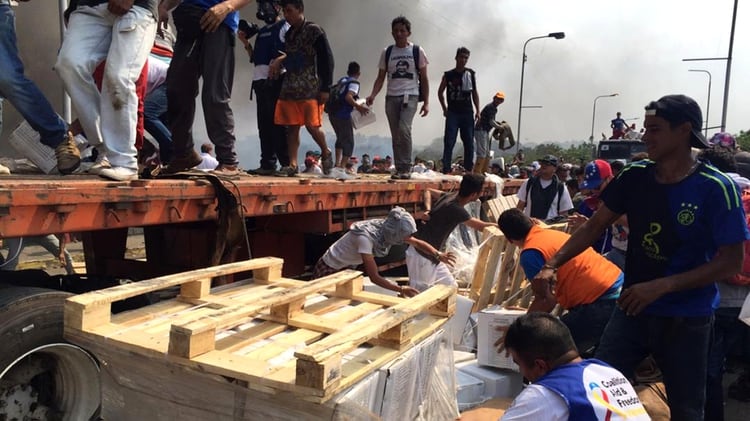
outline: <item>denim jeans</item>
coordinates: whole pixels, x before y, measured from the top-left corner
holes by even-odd
[[[135,142],[138,106],[139,102],[135,87],[154,42],[157,27],[155,17],[145,8],[134,6],[124,15],[118,17],[107,10],[108,4],[103,3],[94,7],[80,6],[71,14],[66,35],[63,41],[55,67],[67,90],[90,144],[97,146],[103,143],[107,150],[107,157],[112,166],[137,169]],[[96,67],[106,59],[101,93],[97,87],[92,76]]]
[[[627,377],[632,378],[636,367],[647,355],[652,354],[663,374],[672,420],[702,421],[705,401],[708,352],[713,316],[689,317],[662,317],[646,315],[628,316],[616,307],[605,330],[595,357],[613,366]]]
[[[453,150],[455,146],[457,136],[460,131],[460,136],[464,147],[463,166],[465,170],[470,171],[473,169],[474,155],[474,115],[472,112],[466,113],[458,113],[447,110],[444,137],[444,147],[442,160],[444,173],[450,173]]]
[[[167,87],[165,83],[154,89],[145,99],[144,104],[144,129],[155,139],[159,145],[159,153],[160,159],[163,164],[169,163],[172,156],[172,146],[171,133],[168,128],[167,124]]]
[[[580,354],[587,358],[593,356],[593,352],[598,345],[602,335],[616,305],[616,299],[601,299],[589,304],[578,306],[570,309],[560,319],[569,329]]]
[[[386,96],[385,107],[385,111],[389,126],[392,138],[393,157],[395,168],[398,173],[409,173],[411,170],[412,148],[412,123],[418,107],[418,96],[412,95],[405,104],[403,96]]]
[[[55,112],[53,108],[36,84],[24,76],[24,67],[18,54],[15,26],[15,14],[10,6],[4,4],[0,6],[0,95],[8,100],[28,122],[31,127],[39,133],[41,143],[54,148],[63,141],[67,133],[68,126]]]

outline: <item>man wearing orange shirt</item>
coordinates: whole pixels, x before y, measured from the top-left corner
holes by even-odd
[[[568,311],[560,318],[568,327],[581,354],[589,354],[596,347],[613,310],[622,287],[624,276],[620,269],[589,247],[587,250],[560,267],[557,272],[557,281],[552,287],[548,284],[538,285],[532,281],[534,300],[529,308],[529,312],[538,311],[551,312],[557,303]],[[509,241],[521,249],[520,262],[527,279],[533,279],[550,257],[554,255],[570,236],[560,231],[542,228],[518,209],[511,209],[502,213],[498,220],[498,226]]]

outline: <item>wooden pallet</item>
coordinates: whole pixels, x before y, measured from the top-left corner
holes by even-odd
[[[515,195],[509,195],[507,196],[501,196],[494,199],[487,200],[483,205],[486,214],[489,220],[496,223],[499,217],[505,210],[515,208],[518,202],[518,197]]]
[[[96,355],[98,349],[116,348],[152,358],[245,382],[249,388],[269,393],[286,393],[313,402],[323,403],[438,330],[455,311],[455,290],[445,286],[436,286],[410,299],[401,298],[363,291],[361,272],[347,270],[309,282],[281,278],[282,259],[260,258],[141,281],[72,297],[65,303],[65,334],[67,339],[86,348]],[[112,302],[175,286],[181,287],[178,298],[112,316],[110,310]],[[212,278],[251,270],[255,273],[253,282],[241,282],[214,289],[210,288]]]

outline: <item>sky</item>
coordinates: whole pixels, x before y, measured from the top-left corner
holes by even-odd
[[[708,126],[720,126],[721,120],[726,60],[683,62],[684,58],[727,57],[734,0],[630,0],[621,2],[592,0],[306,0],[305,16],[325,28],[334,53],[336,77],[343,76],[348,62],[356,59],[362,66],[362,89],[364,96],[371,92],[380,51],[393,42],[390,32],[390,21],[400,14],[412,20],[412,41],[424,48],[430,63],[428,69],[431,90],[430,115],[414,118],[413,135],[415,145],[426,145],[443,134],[444,121],[436,93],[442,72],[453,68],[456,48],[464,45],[472,51],[468,66],[476,71],[481,106],[489,102],[496,90],[504,91],[507,100],[500,108],[498,119],[508,121],[517,134],[522,47],[528,38],[565,31],[565,39],[542,38],[528,42],[523,97],[525,108],[522,112],[521,143],[560,142],[588,139],[591,131],[594,98],[618,92],[618,96],[597,100],[594,136],[609,132],[609,122],[618,110],[639,127],[643,121],[643,106],[665,94],[682,93],[695,98],[706,114],[708,75],[687,70],[704,68],[713,74]],[[21,54],[31,78],[38,81],[57,107],[60,90],[55,72],[51,70],[56,50],[55,31],[37,31],[39,25],[56,28],[57,1],[35,0],[16,8]],[[740,1],[737,18],[726,129],[734,133],[750,129],[750,77],[750,10],[749,5]],[[243,49],[238,45],[232,106],[235,112],[237,136],[241,143],[257,143],[255,104],[248,100],[252,69]],[[358,132],[362,135],[389,136],[384,111],[384,90],[373,105],[379,122]],[[244,18],[256,22],[254,1],[240,12]],[[198,117],[196,127],[198,142],[205,138],[205,127]],[[324,131],[333,132],[325,118]],[[6,109],[6,118],[14,112]]]

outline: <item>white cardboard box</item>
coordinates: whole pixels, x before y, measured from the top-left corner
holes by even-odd
[[[449,320],[446,327],[452,338],[452,342],[455,346],[461,344],[466,327],[474,304],[474,301],[469,298],[460,295],[456,295],[456,310],[453,316]]]
[[[9,143],[20,153],[27,158],[46,174],[49,174],[56,170],[57,162],[55,154],[55,150],[41,143],[39,133],[32,128],[25,119],[19,125],[11,134],[8,139]]]
[[[503,397],[513,398],[519,394],[523,387],[523,378],[519,373],[506,369],[501,369],[490,367],[485,367],[479,366],[477,360],[473,360],[456,364],[459,373],[468,374],[483,381],[484,385],[483,398],[488,399]]]
[[[472,408],[481,404],[484,400],[484,390],[485,386],[483,381],[464,372],[460,371],[456,371],[457,398],[459,410],[462,411]]]
[[[497,329],[500,327],[507,327],[518,317],[526,313],[526,311],[520,310],[511,310],[503,309],[498,306],[493,306],[479,312],[478,321],[477,357],[479,365],[511,369],[519,372],[519,368],[505,352],[498,353],[494,343],[504,335],[504,332]]]

